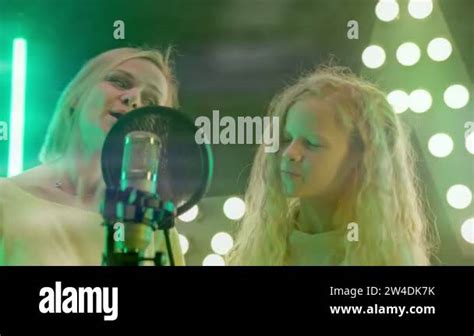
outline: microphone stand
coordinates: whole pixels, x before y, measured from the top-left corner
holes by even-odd
[[[118,242],[115,238],[115,225],[119,222],[124,223],[145,236],[158,230],[163,230],[165,239],[167,253],[171,267],[175,265],[169,233],[169,230],[174,227],[175,207],[171,201],[162,202],[157,195],[130,187],[124,190],[108,187],[107,186],[105,200],[102,205],[103,225],[106,231],[105,244],[105,250],[102,256],[102,266],[138,266],[145,261],[152,261],[155,266],[164,266],[162,252],[156,252],[153,258],[146,257],[144,254],[145,249],[139,248],[130,248],[126,246],[126,237],[123,242]]]

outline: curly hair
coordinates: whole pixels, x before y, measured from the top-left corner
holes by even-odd
[[[373,84],[355,75],[347,68],[335,66],[322,66],[298,79],[296,83],[286,88],[273,99],[269,107],[268,116],[278,116],[282,121],[279,126],[282,135],[287,113],[291,106],[301,99],[310,96],[335,102],[334,112],[339,125],[351,131],[350,141],[361,149],[358,161],[338,201],[333,219],[335,223],[357,222],[360,226],[358,243],[346,241],[344,230],[340,230],[344,248],[341,265],[430,265],[430,257],[437,245],[437,232],[430,224],[425,212],[427,205],[423,203],[414,166],[415,154],[410,144],[408,131],[387,101],[384,93]],[[231,265],[284,265],[288,263],[289,251],[289,239],[300,205],[299,199],[286,199],[280,179],[278,154],[265,153],[261,145],[257,152],[251,172],[245,199],[247,210],[239,225],[235,243],[226,260]]]

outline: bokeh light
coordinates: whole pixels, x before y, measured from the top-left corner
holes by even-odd
[[[221,256],[217,254],[208,254],[204,259],[202,263],[203,266],[225,266],[225,261],[222,256]]]
[[[185,222],[190,222],[194,220],[198,216],[199,210],[198,206],[196,205],[184,213],[177,217],[182,221]]]
[[[220,232],[216,234],[212,237],[211,243],[211,247],[214,252],[220,255],[226,255],[230,250],[233,246],[234,242],[232,236],[229,234],[225,232]]]
[[[399,46],[396,52],[396,57],[400,64],[404,65],[405,66],[411,66],[415,64],[419,61],[421,54],[420,48],[414,43],[412,42],[405,42]]]
[[[387,95],[387,100],[391,105],[396,113],[401,113],[405,112],[408,108],[409,104],[409,98],[408,94],[404,91],[400,90],[394,90]]]
[[[434,135],[429,139],[428,144],[428,148],[431,154],[436,157],[441,158],[448,156],[452,152],[454,145],[452,138],[447,134],[443,133],[439,133]]]
[[[181,249],[183,254],[186,254],[188,252],[189,248],[189,242],[187,238],[184,235],[180,234],[179,235],[179,240]]]
[[[472,193],[470,189],[464,185],[459,184],[449,187],[447,194],[447,198],[448,204],[452,207],[456,209],[465,209],[471,204],[472,200]]]
[[[362,60],[364,64],[367,68],[374,69],[378,68],[384,64],[386,57],[386,56],[385,52],[383,48],[377,45],[371,45],[364,50],[362,54]]]
[[[462,224],[461,229],[461,234],[463,238],[463,239],[472,244],[474,244],[474,218],[469,218]]]
[[[459,109],[463,107],[468,104],[469,98],[469,92],[466,87],[460,84],[455,84],[450,86],[445,90],[444,95],[444,100],[447,106],[454,109]]]
[[[435,61],[439,62],[444,61],[449,58],[452,52],[452,47],[451,43],[447,39],[439,37],[440,38],[435,38],[429,42],[428,46],[427,47],[427,53],[430,58]]]
[[[432,103],[432,98],[429,92],[425,90],[421,89],[417,89],[410,93],[409,100],[409,105],[411,110],[416,113],[423,113],[427,111],[431,107]]]
[[[225,201],[223,208],[224,213],[226,217],[232,220],[238,220],[244,216],[245,212],[245,204],[243,200],[241,198],[237,197],[231,197]]]
[[[466,148],[469,153],[474,154],[474,132],[471,132],[465,139],[465,144]]]
[[[410,0],[408,6],[408,11],[411,16],[416,19],[423,19],[429,16],[432,12],[433,8],[433,4],[431,0]]]
[[[380,0],[377,4],[375,8],[375,12],[377,17],[382,21],[387,22],[389,22],[393,20],[398,17],[399,11],[399,5],[397,1],[393,0]]]

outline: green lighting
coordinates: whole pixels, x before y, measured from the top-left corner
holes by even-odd
[[[13,64],[12,71],[11,94],[11,105],[9,129],[10,127],[9,143],[8,176],[13,176],[22,172],[23,168],[23,137],[24,133],[25,105],[25,90],[26,68],[27,42],[22,38],[16,38],[13,42]]]

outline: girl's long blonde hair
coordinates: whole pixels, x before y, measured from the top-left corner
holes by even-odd
[[[437,233],[430,225],[425,212],[428,208],[422,201],[414,166],[415,157],[407,131],[385,98],[385,94],[374,85],[352,74],[346,67],[324,66],[302,77],[294,84],[275,97],[270,105],[268,115],[280,117],[280,136],[283,132],[287,111],[297,101],[309,95],[322,99],[329,98],[336,103],[336,117],[341,126],[351,129],[351,146],[360,149],[360,157],[339,200],[333,218],[334,222],[342,226],[355,221],[359,226],[359,242],[350,242],[345,237],[346,231],[340,230],[344,248],[341,264],[346,265],[429,265],[430,256],[437,244]],[[289,251],[288,239],[294,225],[295,216],[299,208],[299,200],[286,198],[283,193],[279,173],[279,154],[266,153],[262,144],[258,149],[251,173],[245,198],[246,214],[240,222],[235,244],[227,259],[229,265],[286,265]]]
[[[130,48],[117,48],[102,53],[88,61],[70,82],[62,93],[58,101],[51,121],[40,153],[39,158],[42,163],[50,162],[60,158],[64,155],[74,133],[73,131],[77,124],[78,116],[78,111],[74,108],[78,103],[82,97],[86,96],[91,89],[99,82],[103,80],[107,72],[124,62],[131,59],[140,58],[148,60],[157,66],[165,77],[168,87],[168,96],[159,104],[170,107],[178,107],[177,84],[173,71],[173,65],[170,59],[171,53],[171,47],[164,54],[156,49]]]

